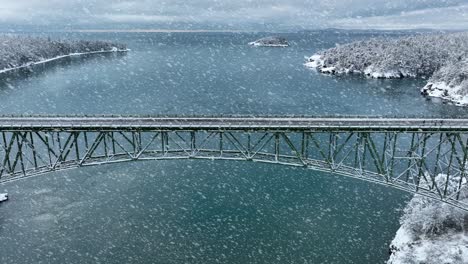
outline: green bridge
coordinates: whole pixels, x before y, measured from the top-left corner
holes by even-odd
[[[132,161],[191,159],[250,161],[301,167],[350,177],[384,185],[439,200],[467,211],[468,186],[466,169],[468,157],[468,119],[379,118],[355,117],[298,117],[294,116],[260,117],[239,116],[211,117],[206,116],[192,117],[130,116],[126,117],[112,116],[6,116],[0,118],[0,184],[47,173],[81,167]]]

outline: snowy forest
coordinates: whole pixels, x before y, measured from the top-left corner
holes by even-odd
[[[77,54],[125,50],[128,48],[124,45],[103,41],[69,40],[52,40],[47,38],[27,37],[11,35],[0,36],[0,72],[26,66],[46,60],[53,59],[59,57]]]
[[[441,97],[461,105],[468,105],[468,82],[467,78],[468,62],[468,33],[453,33],[449,34],[432,34],[411,36],[394,39],[382,37],[363,41],[359,41],[322,51],[309,58],[305,66],[318,69],[321,73],[338,74],[356,73],[366,75],[373,78],[394,78],[417,77],[429,78],[428,85],[422,89],[422,94],[432,96]]]

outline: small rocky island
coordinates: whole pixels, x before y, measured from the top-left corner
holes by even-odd
[[[448,34],[430,34],[409,36],[395,39],[389,38],[377,38],[364,41],[359,41],[318,52],[307,60],[306,66],[327,74],[362,74],[372,78],[428,78],[428,84],[420,91],[423,95],[442,98],[458,105],[468,106],[468,33],[452,33]]]
[[[272,37],[268,37],[262,38],[253,42],[248,43],[249,45],[259,47],[288,47],[289,45],[288,41],[284,38],[283,37],[279,37],[271,36]]]
[[[120,52],[124,52],[128,50],[126,45],[102,41],[70,40],[54,40],[36,37],[28,37],[11,35],[0,36],[0,73],[31,66],[37,64],[43,63],[66,57],[97,53]]]
[[[8,194],[6,193],[0,193],[0,203],[4,201],[7,201],[8,199]]]

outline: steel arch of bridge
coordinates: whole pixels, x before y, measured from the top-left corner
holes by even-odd
[[[466,200],[468,189],[466,170],[468,157],[468,120],[400,119],[312,118],[277,117],[273,118],[202,118],[173,118],[65,117],[2,117],[0,121],[0,184],[45,173],[81,167],[141,160],[201,159],[250,161],[304,167],[314,170],[334,173],[388,186],[412,193],[418,193],[468,211]]]

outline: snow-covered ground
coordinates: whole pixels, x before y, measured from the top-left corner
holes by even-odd
[[[53,40],[41,38],[22,37],[11,35],[0,36],[0,73],[4,73],[10,71],[31,66],[32,65],[40,64],[67,57],[89,54],[115,52],[120,52],[129,51],[125,45],[102,41],[73,41]]]
[[[468,234],[461,232],[456,232],[432,238],[427,238],[423,237],[419,238],[413,238],[411,232],[402,227],[398,232],[393,242],[395,248],[387,264],[418,264],[422,263],[427,264],[437,264],[441,263],[448,264],[461,264],[468,263]]]
[[[451,101],[458,105],[462,105],[464,106],[468,105],[468,94],[466,94],[467,88],[461,85],[451,85],[445,82],[429,82],[426,86],[421,89],[421,94],[429,96],[442,98],[446,100]]]
[[[390,247],[391,254],[388,264],[437,264],[441,263],[448,264],[459,264],[468,263],[468,213],[436,200],[417,195],[410,201],[405,210],[404,214],[401,220],[401,226],[396,235]],[[454,177],[450,182],[449,190],[453,192],[458,189],[460,177]],[[464,190],[460,196],[462,201],[468,202],[468,191]],[[443,175],[436,176],[436,181],[441,182],[445,182],[447,176]]]
[[[447,100],[452,101],[459,105],[468,105],[468,56],[462,59],[454,62],[450,62],[436,71],[429,81],[427,85],[421,90],[422,94],[430,96],[443,98]]]
[[[0,74],[3,73],[24,68],[30,67],[30,66],[42,64],[53,61],[69,57],[80,56],[84,55],[97,54],[105,53],[120,52],[127,52],[131,50],[127,49],[119,49],[115,47],[114,47],[110,50],[106,50],[87,52],[77,53],[73,53],[59,56],[34,62],[34,61],[23,64],[22,65],[10,68],[7,68],[0,70]]]
[[[8,194],[6,193],[0,193],[0,202],[2,202],[8,200]]]
[[[430,77],[428,84],[421,91],[423,95],[442,98],[460,105],[468,105],[468,33],[453,33],[451,34],[443,34],[419,35],[395,39],[379,38],[355,42],[319,52],[307,59],[305,66],[316,69],[322,73],[331,74],[362,74],[372,78],[401,78]]]

